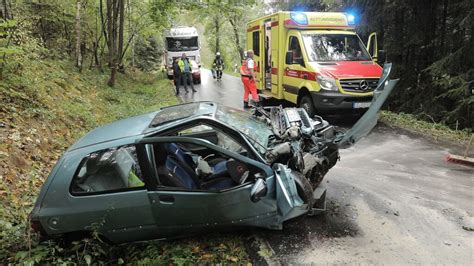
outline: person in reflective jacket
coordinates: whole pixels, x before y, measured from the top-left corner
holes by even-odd
[[[178,64],[182,74],[182,79],[185,90],[188,92],[187,85],[188,82],[193,92],[196,92],[195,88],[194,90],[192,75],[192,67],[191,63],[187,57],[185,53],[183,53],[181,58]]]
[[[259,103],[259,97],[257,93],[257,89],[255,79],[256,78],[255,73],[255,68],[256,66],[253,57],[254,53],[253,50],[248,50],[246,59],[243,60],[242,65],[240,69],[241,79],[243,83],[244,87],[244,108],[250,108],[248,103],[249,99],[249,94],[251,94],[254,102],[258,107]]]

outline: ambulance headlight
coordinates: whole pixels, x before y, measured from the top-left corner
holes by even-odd
[[[335,79],[334,79],[330,77],[318,75],[317,78],[317,80],[321,88],[321,89],[325,90],[334,91],[338,91],[338,87],[337,87]]]
[[[308,24],[308,20],[306,14],[302,13],[290,13],[290,18],[295,22],[298,24],[302,25],[306,25]]]
[[[355,22],[355,16],[351,14],[346,14],[347,21],[348,25],[353,25],[357,24]]]

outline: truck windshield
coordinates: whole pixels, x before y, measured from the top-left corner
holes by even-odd
[[[371,59],[365,47],[356,35],[340,34],[303,34],[304,45],[308,54],[308,60],[313,62],[324,61],[369,61]]]
[[[186,51],[197,50],[198,48],[198,37],[196,36],[197,37],[185,38],[169,38],[171,37],[166,38],[168,51]]]

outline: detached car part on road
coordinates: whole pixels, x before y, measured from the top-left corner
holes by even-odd
[[[303,109],[274,107],[255,109],[253,114],[207,102],[190,103],[163,108],[159,111],[123,120],[95,129],[77,142],[61,157],[44,184],[30,216],[32,227],[46,237],[77,235],[95,230],[102,236],[112,242],[117,243],[159,238],[171,238],[205,231],[234,226],[253,226],[280,230],[284,221],[302,215],[313,212],[313,206],[325,190],[318,187],[324,175],[339,160],[338,149],[349,147],[372,129],[377,121],[377,113],[397,82],[388,80],[390,65],[386,65],[383,76],[379,82],[372,105],[362,118],[346,134],[337,130],[320,117],[310,118]]]

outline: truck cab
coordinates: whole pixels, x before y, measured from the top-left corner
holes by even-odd
[[[197,30],[195,27],[180,26],[180,27],[171,28],[165,32],[165,43],[164,62],[165,60],[167,74],[170,79],[173,77],[173,70],[172,66],[174,60],[181,57],[184,52],[190,60],[195,61],[200,68],[201,63],[199,37]]]
[[[342,112],[357,113],[365,111],[370,105],[375,89],[382,74],[382,69],[377,63],[381,61],[383,52],[377,50],[377,37],[375,33],[370,35],[367,47],[355,32],[355,20],[353,16],[345,13],[325,12],[279,12],[249,22],[247,32],[247,48],[254,50],[254,59],[256,64],[257,86],[263,97],[281,99],[291,102],[305,109],[310,116],[319,113],[337,113]]]

